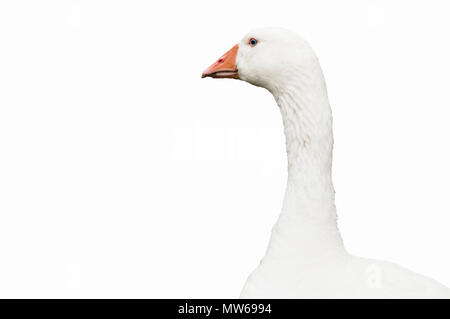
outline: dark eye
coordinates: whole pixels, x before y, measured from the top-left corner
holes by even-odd
[[[254,38],[250,38],[248,42],[249,45],[253,47],[257,44],[258,41]]]

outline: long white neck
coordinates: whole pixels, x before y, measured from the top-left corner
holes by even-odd
[[[314,59],[307,69],[293,70],[291,75],[282,87],[271,90],[281,111],[286,139],[286,147],[288,159],[288,180],[281,214],[273,230],[266,256],[270,257],[306,260],[316,257],[320,258],[326,255],[345,253],[341,237],[337,227],[337,219],[334,195],[335,194],[331,176],[332,164],[333,135],[332,130],[332,115],[328,100],[325,82],[318,61]]]

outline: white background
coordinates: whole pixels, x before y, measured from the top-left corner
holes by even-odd
[[[1,1],[0,5],[0,297],[237,297],[244,282],[264,254],[270,232],[280,210],[287,175],[283,131],[279,112],[269,92],[240,81],[201,79],[200,73],[254,26],[281,26],[297,31],[311,43],[322,63],[334,116],[335,148],[333,169],[340,228],[348,250],[353,254],[393,261],[450,286],[450,142],[450,50],[449,1],[226,1]]]

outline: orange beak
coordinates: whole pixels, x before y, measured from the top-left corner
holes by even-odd
[[[239,45],[237,44],[234,46],[214,63],[209,67],[202,73],[202,78],[208,77],[217,78],[230,78],[239,79],[238,72],[236,64],[236,58],[239,47]]]

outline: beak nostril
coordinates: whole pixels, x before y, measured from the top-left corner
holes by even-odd
[[[219,57],[214,63],[203,72],[202,77],[225,78],[230,78],[239,79],[237,70],[236,61],[236,57],[238,50],[238,45],[234,45],[229,51]]]

